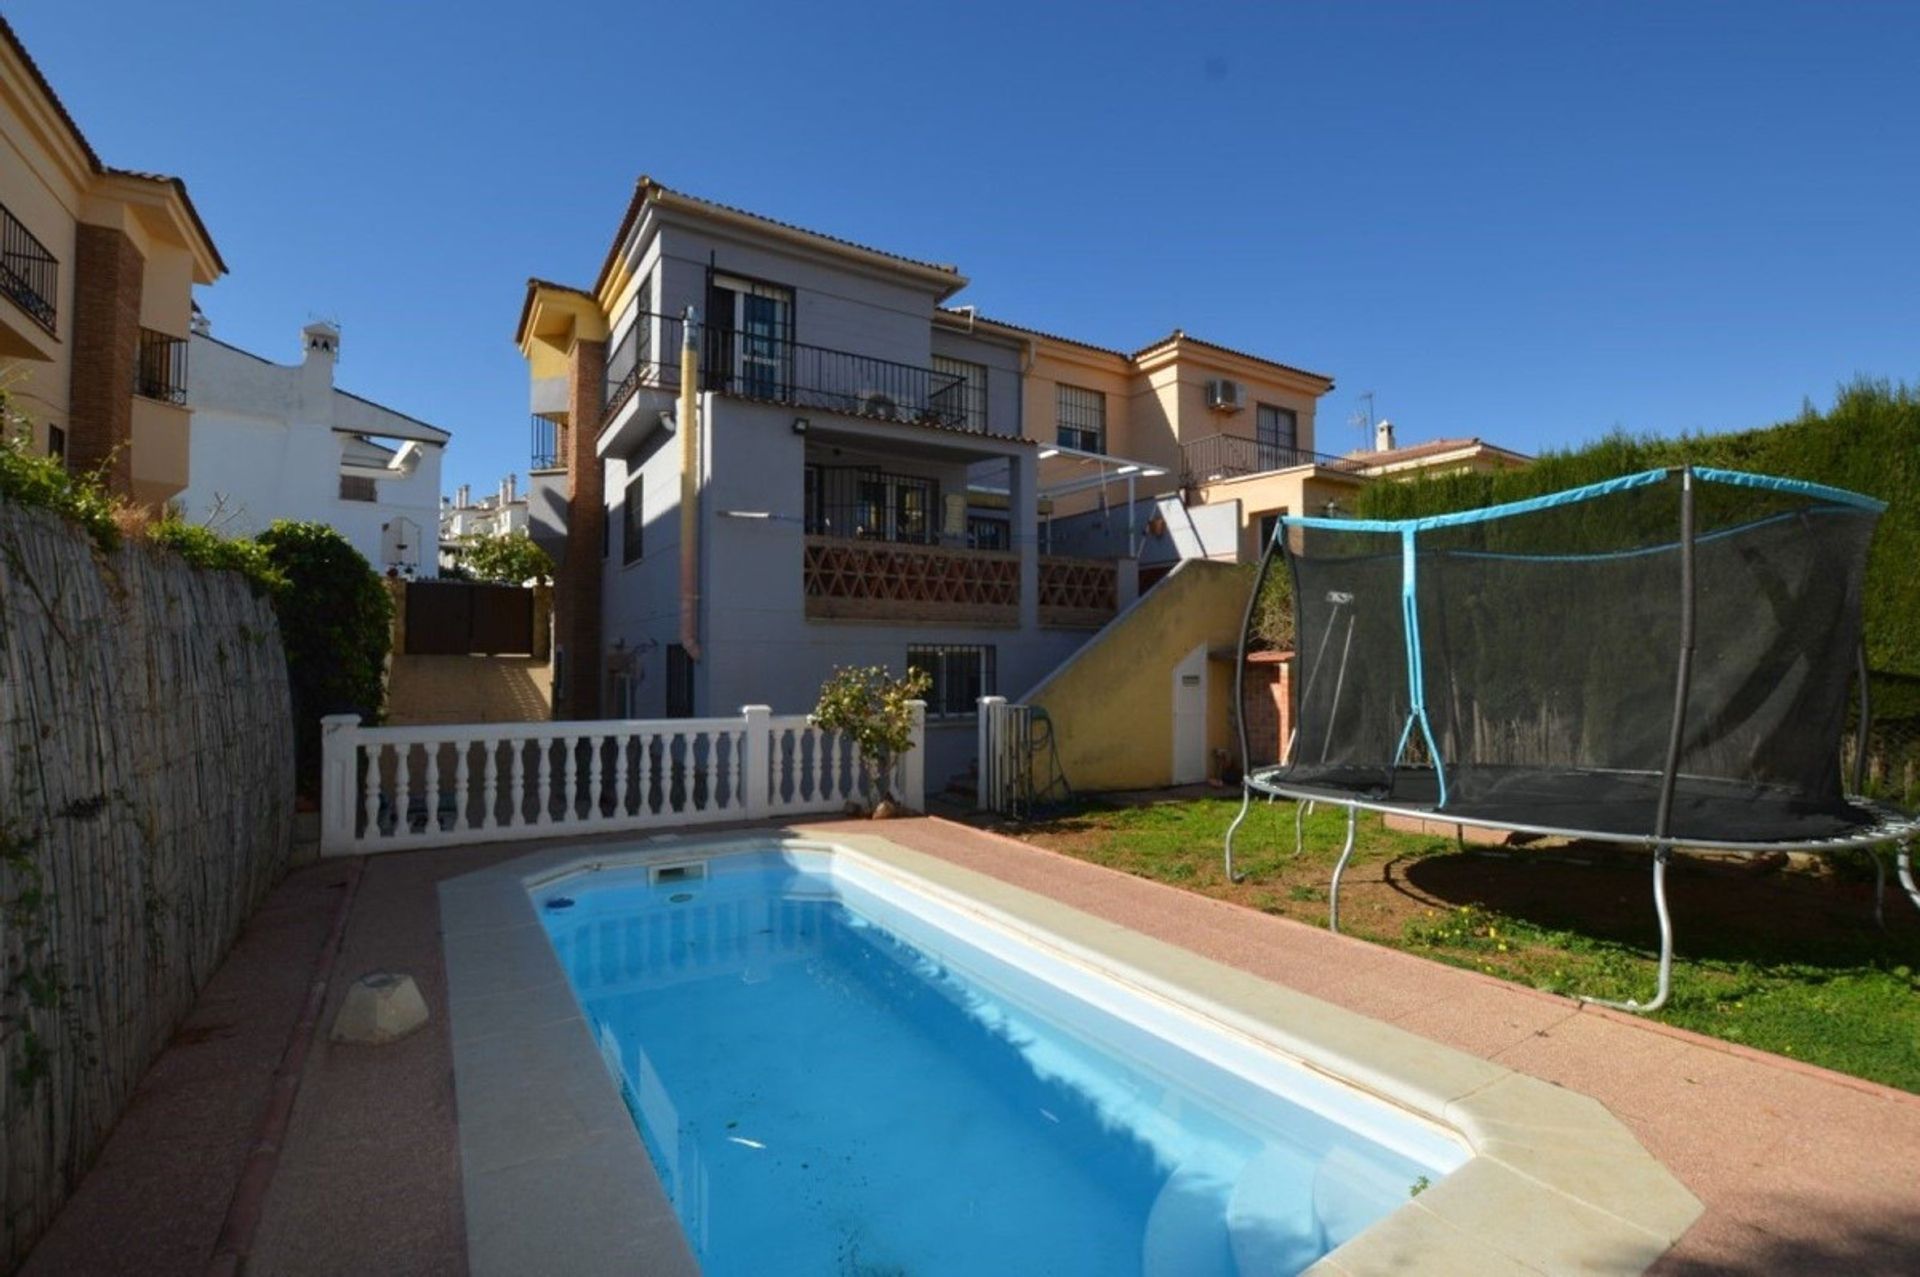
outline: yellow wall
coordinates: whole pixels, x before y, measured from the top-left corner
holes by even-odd
[[[1073,789],[1086,792],[1163,787],[1172,782],[1173,671],[1197,645],[1229,650],[1235,646],[1252,580],[1248,568],[1196,560],[1182,563],[1023,700],[1045,708],[1053,724],[1062,770]],[[1234,750],[1231,706],[1232,661],[1208,661],[1208,741],[1210,774],[1212,750]]]
[[[144,258],[140,324],[184,339],[189,335],[193,284],[213,282],[221,270],[212,247],[192,224],[192,216],[171,182],[97,171],[82,145],[11,49],[0,42],[0,203],[57,259],[55,330],[50,335],[11,300],[0,296],[0,377],[16,407],[31,423],[37,452],[47,448],[47,425],[68,426],[71,391],[77,228],[81,223],[111,226],[126,232]],[[188,412],[176,406],[150,404],[133,396],[135,493],[144,500],[167,499],[185,486]],[[141,437],[144,428],[159,431],[151,440]]]
[[[1333,474],[1315,467],[1307,466],[1234,478],[1207,485],[1201,490],[1200,504],[1215,504],[1226,501],[1239,501],[1239,553],[1241,562],[1256,561],[1263,549],[1258,539],[1261,520],[1271,514],[1324,515],[1329,502],[1336,502],[1342,510],[1351,512],[1356,494],[1363,481],[1358,478]]]

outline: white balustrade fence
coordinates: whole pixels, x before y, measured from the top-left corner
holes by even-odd
[[[774,716],[767,706],[746,706],[738,717],[365,727],[354,714],[323,719],[322,853],[339,855],[519,839],[840,812],[849,802],[870,803],[872,790],[852,741],[814,726],[806,715]],[[896,762],[891,786],[895,800],[913,811],[924,808],[924,703],[914,703],[913,747]]]

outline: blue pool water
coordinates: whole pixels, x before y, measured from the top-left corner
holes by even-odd
[[[704,877],[652,883],[644,867],[588,873],[536,888],[535,902],[705,1274],[1131,1274],[1200,1277],[1295,1272],[1405,1201],[1418,1180],[1436,1180],[1464,1159],[1458,1146],[1407,1116],[1278,1059],[1255,1045],[841,856],[801,851],[733,854],[706,862]]]

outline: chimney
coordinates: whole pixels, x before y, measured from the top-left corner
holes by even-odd
[[[511,473],[506,477],[505,486],[505,505],[512,505],[517,498],[517,473]]]
[[[462,484],[456,488],[455,507],[459,509],[467,508],[470,503],[470,485]]]
[[[497,492],[498,500],[497,505],[502,509],[509,502],[510,480],[504,478],[500,483]]]
[[[324,371],[328,384],[332,384],[334,367],[338,359],[340,336],[338,327],[323,320],[307,325],[303,330],[303,367]]]
[[[207,337],[211,337],[211,323],[209,318],[196,302],[192,304],[189,324],[190,334]]]
[[[1391,452],[1395,447],[1394,428],[1393,423],[1389,420],[1381,420],[1375,426],[1375,452]]]

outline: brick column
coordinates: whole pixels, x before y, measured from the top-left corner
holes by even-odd
[[[568,354],[568,423],[559,440],[567,475],[568,513],[566,542],[556,574],[554,609],[556,642],[566,650],[565,693],[556,699],[555,716],[560,719],[599,718],[602,714],[602,547],[605,521],[604,467],[594,448],[604,406],[606,342],[577,340]]]
[[[132,401],[139,337],[144,260],[131,240],[119,229],[82,223],[77,227],[74,269],[74,309],[67,456],[68,469],[80,474],[102,473],[109,490],[118,495],[132,497]]]

